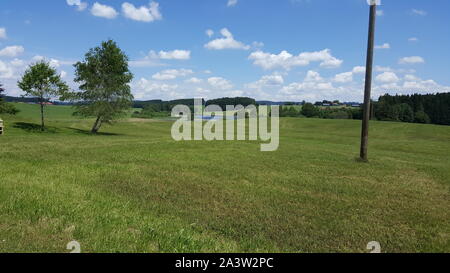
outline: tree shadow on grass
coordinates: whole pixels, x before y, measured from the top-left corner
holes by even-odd
[[[90,130],[86,130],[70,127],[66,127],[66,128],[71,130],[75,132],[75,133],[87,135],[91,135],[108,136],[119,136],[122,134],[111,133],[103,132],[99,132],[95,134],[93,134]]]
[[[15,124],[14,122],[13,128],[21,129],[31,133],[58,133],[59,131],[59,129],[55,127],[50,127],[46,126],[44,129],[44,131],[41,130],[41,125],[31,123],[21,122],[16,122]]]

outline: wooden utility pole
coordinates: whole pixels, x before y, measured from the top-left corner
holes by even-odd
[[[376,1],[371,1],[370,8],[369,34],[368,39],[368,44],[366,65],[365,88],[362,126],[361,141],[360,158],[364,161],[368,162],[368,142],[369,126],[371,103],[371,96],[372,78],[373,60],[374,50],[375,32],[376,10]]]

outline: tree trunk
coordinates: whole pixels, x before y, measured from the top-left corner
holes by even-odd
[[[44,115],[44,103],[42,97],[41,100],[40,104],[41,116],[41,131],[44,131],[45,130]]]
[[[100,128],[102,122],[101,120],[101,116],[98,116],[91,130],[91,133],[96,134]]]

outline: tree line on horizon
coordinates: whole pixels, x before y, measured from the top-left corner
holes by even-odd
[[[397,95],[393,96],[388,94],[381,96],[377,102],[372,102],[371,119],[375,119],[381,121],[387,121],[416,123],[446,125],[450,125],[450,93],[438,93],[436,94],[429,94]],[[338,107],[321,107],[305,102],[301,108],[290,106],[281,106],[280,113],[280,117],[303,117],[312,118],[335,119],[356,119],[361,120],[363,113],[361,107],[357,108],[346,107],[342,108]]]
[[[439,93],[435,94],[429,94],[423,95],[419,94],[407,95],[398,95],[392,96],[387,94],[380,97],[378,102],[375,105],[375,115],[378,120],[387,121],[396,121],[420,123],[427,123],[443,125],[450,125],[450,93]]]

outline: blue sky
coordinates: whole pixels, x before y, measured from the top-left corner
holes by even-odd
[[[195,97],[213,98],[228,96],[250,96],[256,99],[306,101],[339,99],[345,101],[362,101],[363,95],[365,55],[367,39],[368,7],[366,0],[156,0],[56,0],[50,1],[16,0],[1,0],[0,5],[0,82],[4,84],[9,95],[23,95],[15,84],[28,64],[45,58],[59,71],[72,88],[78,88],[73,81],[73,63],[82,59],[87,50],[100,44],[101,40],[114,39],[130,58],[130,67],[135,76],[131,86],[136,99],[171,99]],[[384,0],[378,8],[373,97],[386,93],[450,92],[450,79],[448,75],[450,36],[449,0]]]

